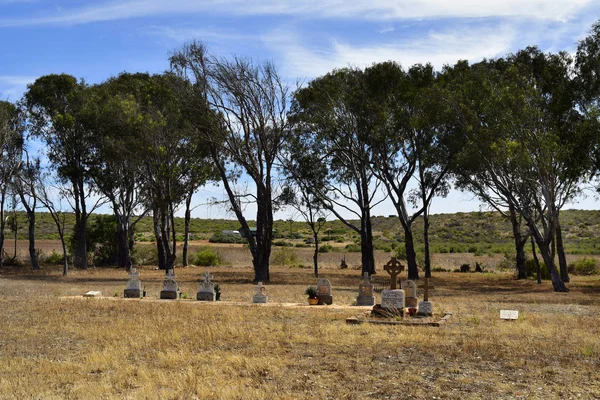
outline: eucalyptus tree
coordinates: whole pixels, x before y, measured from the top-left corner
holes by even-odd
[[[22,204],[25,209],[28,221],[28,248],[32,269],[39,270],[40,268],[38,257],[35,247],[35,234],[36,212],[38,201],[38,196],[36,186],[41,170],[40,158],[35,158],[31,159],[27,150],[23,148],[22,155],[22,159],[20,167],[14,177],[13,182],[13,186],[20,199]]]
[[[29,129],[32,134],[42,140],[52,169],[56,170],[57,176],[63,184],[68,183],[70,192],[67,199],[75,214],[75,223],[74,232],[76,243],[74,258],[74,265],[79,268],[87,269],[86,228],[89,216],[102,201],[98,198],[88,210],[88,203],[93,192],[93,184],[89,170],[94,161],[92,150],[93,132],[86,128],[83,122],[82,113],[86,106],[88,87],[83,81],[79,81],[74,77],[66,74],[41,76],[33,83],[29,85],[24,97],[24,102],[28,110]]]
[[[415,220],[422,215],[424,220],[425,266],[426,277],[431,277],[429,246],[429,209],[434,196],[447,194],[450,169],[458,152],[462,149],[462,127],[451,107],[447,92],[437,83],[438,77],[431,65],[415,65],[404,71],[401,66],[392,61],[373,65],[365,70],[365,80],[370,96],[367,108],[369,113],[373,115],[372,123],[374,128],[368,142],[374,153],[371,167],[387,189],[387,193],[395,208],[403,229],[409,279],[419,279],[412,227]],[[411,214],[407,204],[411,202],[415,209]],[[416,182],[416,189],[410,190],[411,182]]]
[[[211,56],[204,45],[198,42],[193,42],[175,51],[170,59],[173,70],[190,82],[186,104],[193,113],[195,132],[205,142],[215,168],[226,192],[232,210],[241,225],[241,230],[249,245],[252,256],[255,281],[266,281],[270,280],[269,263],[273,233],[273,212],[278,203],[277,193],[274,184],[274,167],[282,146],[285,132],[288,128],[287,113],[289,88],[282,80],[273,64],[269,62],[256,65],[252,60],[235,57],[228,59]],[[244,213],[244,202],[248,199],[256,203],[256,236],[252,235]],[[242,176],[251,182],[255,190],[241,189],[235,186]]]
[[[505,60],[485,61],[470,68],[463,63],[456,66],[454,73],[459,79],[455,87],[463,96],[459,106],[469,125],[470,138],[466,143],[458,174],[460,180],[480,188],[478,194],[489,202],[501,205],[512,205],[525,221],[549,270],[555,291],[568,291],[557,269],[549,246],[556,232],[559,209],[573,194],[587,162],[571,161],[583,152],[590,143],[577,129],[580,120],[576,112],[563,105],[565,99],[548,90],[552,86],[542,80],[523,59],[528,60],[527,54],[519,53]],[[553,61],[545,65],[566,73],[565,55],[545,59]],[[534,49],[528,49],[526,53],[537,54]],[[564,126],[567,122],[573,125],[568,130]],[[557,82],[556,88],[566,87]],[[562,111],[562,119],[558,117]]]
[[[312,81],[307,86],[295,92],[289,120],[294,124],[288,139],[288,156],[293,179],[308,184],[315,198],[320,203],[343,223],[360,235],[361,247],[362,273],[375,274],[373,236],[371,221],[371,209],[384,200],[377,200],[378,190],[381,185],[371,167],[373,155],[369,142],[369,137],[373,132],[374,115],[369,112],[370,100],[365,86],[364,71],[347,68],[333,71]],[[359,221],[358,225],[342,214],[353,216]]]
[[[143,204],[144,198],[141,188],[143,179],[143,151],[140,151],[140,144],[144,142],[145,113],[151,100],[152,79],[148,74],[133,74],[123,73],[91,88],[86,108],[83,114],[86,127],[95,133],[92,138],[93,157],[94,161],[90,167],[90,174],[97,188],[110,201],[117,224],[117,265],[128,269],[132,266],[131,253],[134,241],[133,234],[134,226],[147,211]]]
[[[593,25],[589,35],[580,41],[576,52],[575,69],[576,74],[575,78],[579,96],[578,108],[584,115],[586,119],[585,124],[585,130],[591,137],[596,138],[588,157],[593,161],[590,167],[590,177],[597,179],[600,174],[600,20]],[[600,185],[598,185],[596,190],[600,191]]]
[[[3,265],[4,233],[7,218],[5,215],[5,206],[11,183],[18,172],[21,162],[21,150],[23,146],[23,138],[24,126],[21,112],[18,107],[12,103],[5,101],[0,101],[0,269]]]

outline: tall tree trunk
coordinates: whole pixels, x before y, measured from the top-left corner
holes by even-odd
[[[541,265],[537,256],[535,246],[535,241],[532,235],[531,238],[532,253],[534,261],[536,267],[537,283],[540,284],[542,283],[541,270]]]
[[[319,246],[318,233],[313,229],[313,236],[315,244],[315,249],[313,254],[314,274],[315,277],[318,277],[318,254]]]
[[[414,239],[412,231],[412,224],[408,223],[409,224],[404,224],[405,242],[406,255],[408,267],[408,279],[413,280],[419,280],[418,268],[416,258],[416,253],[414,247]]]
[[[86,230],[87,224],[87,217],[85,199],[84,184],[82,180],[73,182],[74,195],[75,199],[75,227],[74,232],[76,243],[74,258],[74,267],[82,269],[87,269],[88,265],[87,258]]]
[[[374,257],[374,251],[372,229],[372,225],[369,208],[365,208],[362,213],[361,226],[361,249],[362,271],[363,275],[366,271],[370,275],[376,274],[376,271]]]
[[[536,240],[538,247],[550,274],[553,286],[555,292],[568,292],[569,290],[561,279],[558,271],[551,255],[551,250],[549,245],[544,243],[541,241]]]
[[[189,263],[188,249],[189,243],[190,224],[191,218],[191,211],[190,207],[193,193],[191,192],[186,196],[185,206],[185,210],[184,233],[184,240],[182,254],[182,263],[184,267],[188,267]]]
[[[129,246],[129,233],[130,229],[129,224],[129,218],[125,216],[121,215],[115,210],[115,216],[117,223],[117,248],[118,252],[117,257],[117,266],[120,268],[125,268],[128,272],[132,265],[131,254]]]
[[[153,211],[153,226],[157,248],[158,267],[162,270],[166,270],[166,262],[164,244],[160,227],[160,212],[156,206]]]
[[[5,227],[5,213],[4,209],[5,199],[5,192],[4,187],[0,195],[0,251],[0,268],[4,267],[3,266],[5,233],[4,235]]]
[[[430,225],[428,207],[425,207],[423,215],[424,227],[424,231],[423,236],[424,240],[425,274],[425,278],[431,278],[431,267],[430,254],[429,233],[429,229]]]
[[[255,282],[269,282],[270,278],[269,265],[269,261],[271,250],[272,238],[273,220],[271,194],[270,187],[257,188],[257,215],[256,246],[256,254],[253,254],[253,261],[255,273]]]
[[[520,228],[520,222],[515,209],[513,205],[509,203],[509,217],[511,222],[516,253],[516,263],[517,279],[527,279],[526,258],[524,249],[527,239],[522,236]]]
[[[40,269],[39,261],[36,253],[35,246],[35,208],[31,209],[32,210],[27,210],[28,222],[28,232],[29,248],[29,252],[32,269],[36,270]]]
[[[560,276],[563,282],[570,283],[570,278],[568,272],[568,268],[564,249],[564,245],[562,235],[562,230],[559,222],[558,215],[557,215],[555,223],[556,223],[556,236],[555,238],[560,270]]]

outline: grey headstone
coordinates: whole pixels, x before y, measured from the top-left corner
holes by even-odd
[[[324,305],[322,304],[331,305],[332,303],[332,297],[331,292],[332,294],[331,284],[329,280],[325,278],[320,278],[317,284],[317,297],[319,300],[319,304]]]
[[[163,286],[162,290],[160,294],[160,299],[177,299],[179,296],[179,288],[177,282],[175,281],[176,275],[172,270],[168,270],[165,275],[163,282]]]
[[[214,277],[207,271],[203,274],[204,280],[201,284],[199,292],[197,294],[197,300],[202,301],[216,301],[216,294],[214,289],[214,285],[210,280]]]
[[[124,297],[129,298],[141,298],[141,282],[139,279],[139,272],[136,271],[136,268],[131,268],[129,275],[129,279],[126,288],[124,292]]]
[[[267,293],[266,290],[266,286],[263,285],[262,282],[258,282],[258,284],[256,287],[257,292],[253,295],[252,299],[252,303],[267,303],[268,299]]]
[[[363,279],[359,286],[359,293],[356,304],[359,306],[373,306],[375,303],[374,290],[374,286],[370,282],[370,277],[367,271],[363,275]]]

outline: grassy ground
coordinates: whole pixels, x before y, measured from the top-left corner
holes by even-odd
[[[206,304],[191,300],[157,301],[163,273],[150,267],[141,268],[141,279],[149,294],[146,300],[121,299],[127,277],[124,271],[113,269],[91,269],[62,276],[59,267],[46,266],[39,273],[22,268],[0,270],[0,399],[97,399],[102,398],[159,399],[434,399],[529,399],[600,398],[600,277],[573,277],[568,294],[553,293],[550,282],[514,281],[511,274],[474,274],[436,273],[432,282],[436,287],[431,296],[436,314],[448,311],[454,314],[449,324],[440,328],[361,325],[346,325],[345,318],[359,313],[354,308],[250,306],[253,289],[250,267],[219,267],[210,269],[222,288],[223,304]],[[304,287],[316,283],[310,269],[273,267],[268,288],[269,302],[305,304]],[[333,284],[334,304],[349,305],[356,296],[360,272],[326,267],[321,271]],[[202,268],[176,269],[181,290],[190,298],[195,297]],[[518,321],[499,321],[499,309],[512,309],[520,311]],[[89,290],[101,290],[107,299],[82,299],[81,295]],[[231,300],[246,305],[227,305]]]

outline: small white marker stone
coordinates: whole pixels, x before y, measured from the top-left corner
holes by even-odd
[[[518,320],[518,316],[519,312],[516,310],[500,310],[500,319],[514,320]]]
[[[87,297],[98,297],[102,295],[103,294],[99,291],[89,291],[82,296]]]

